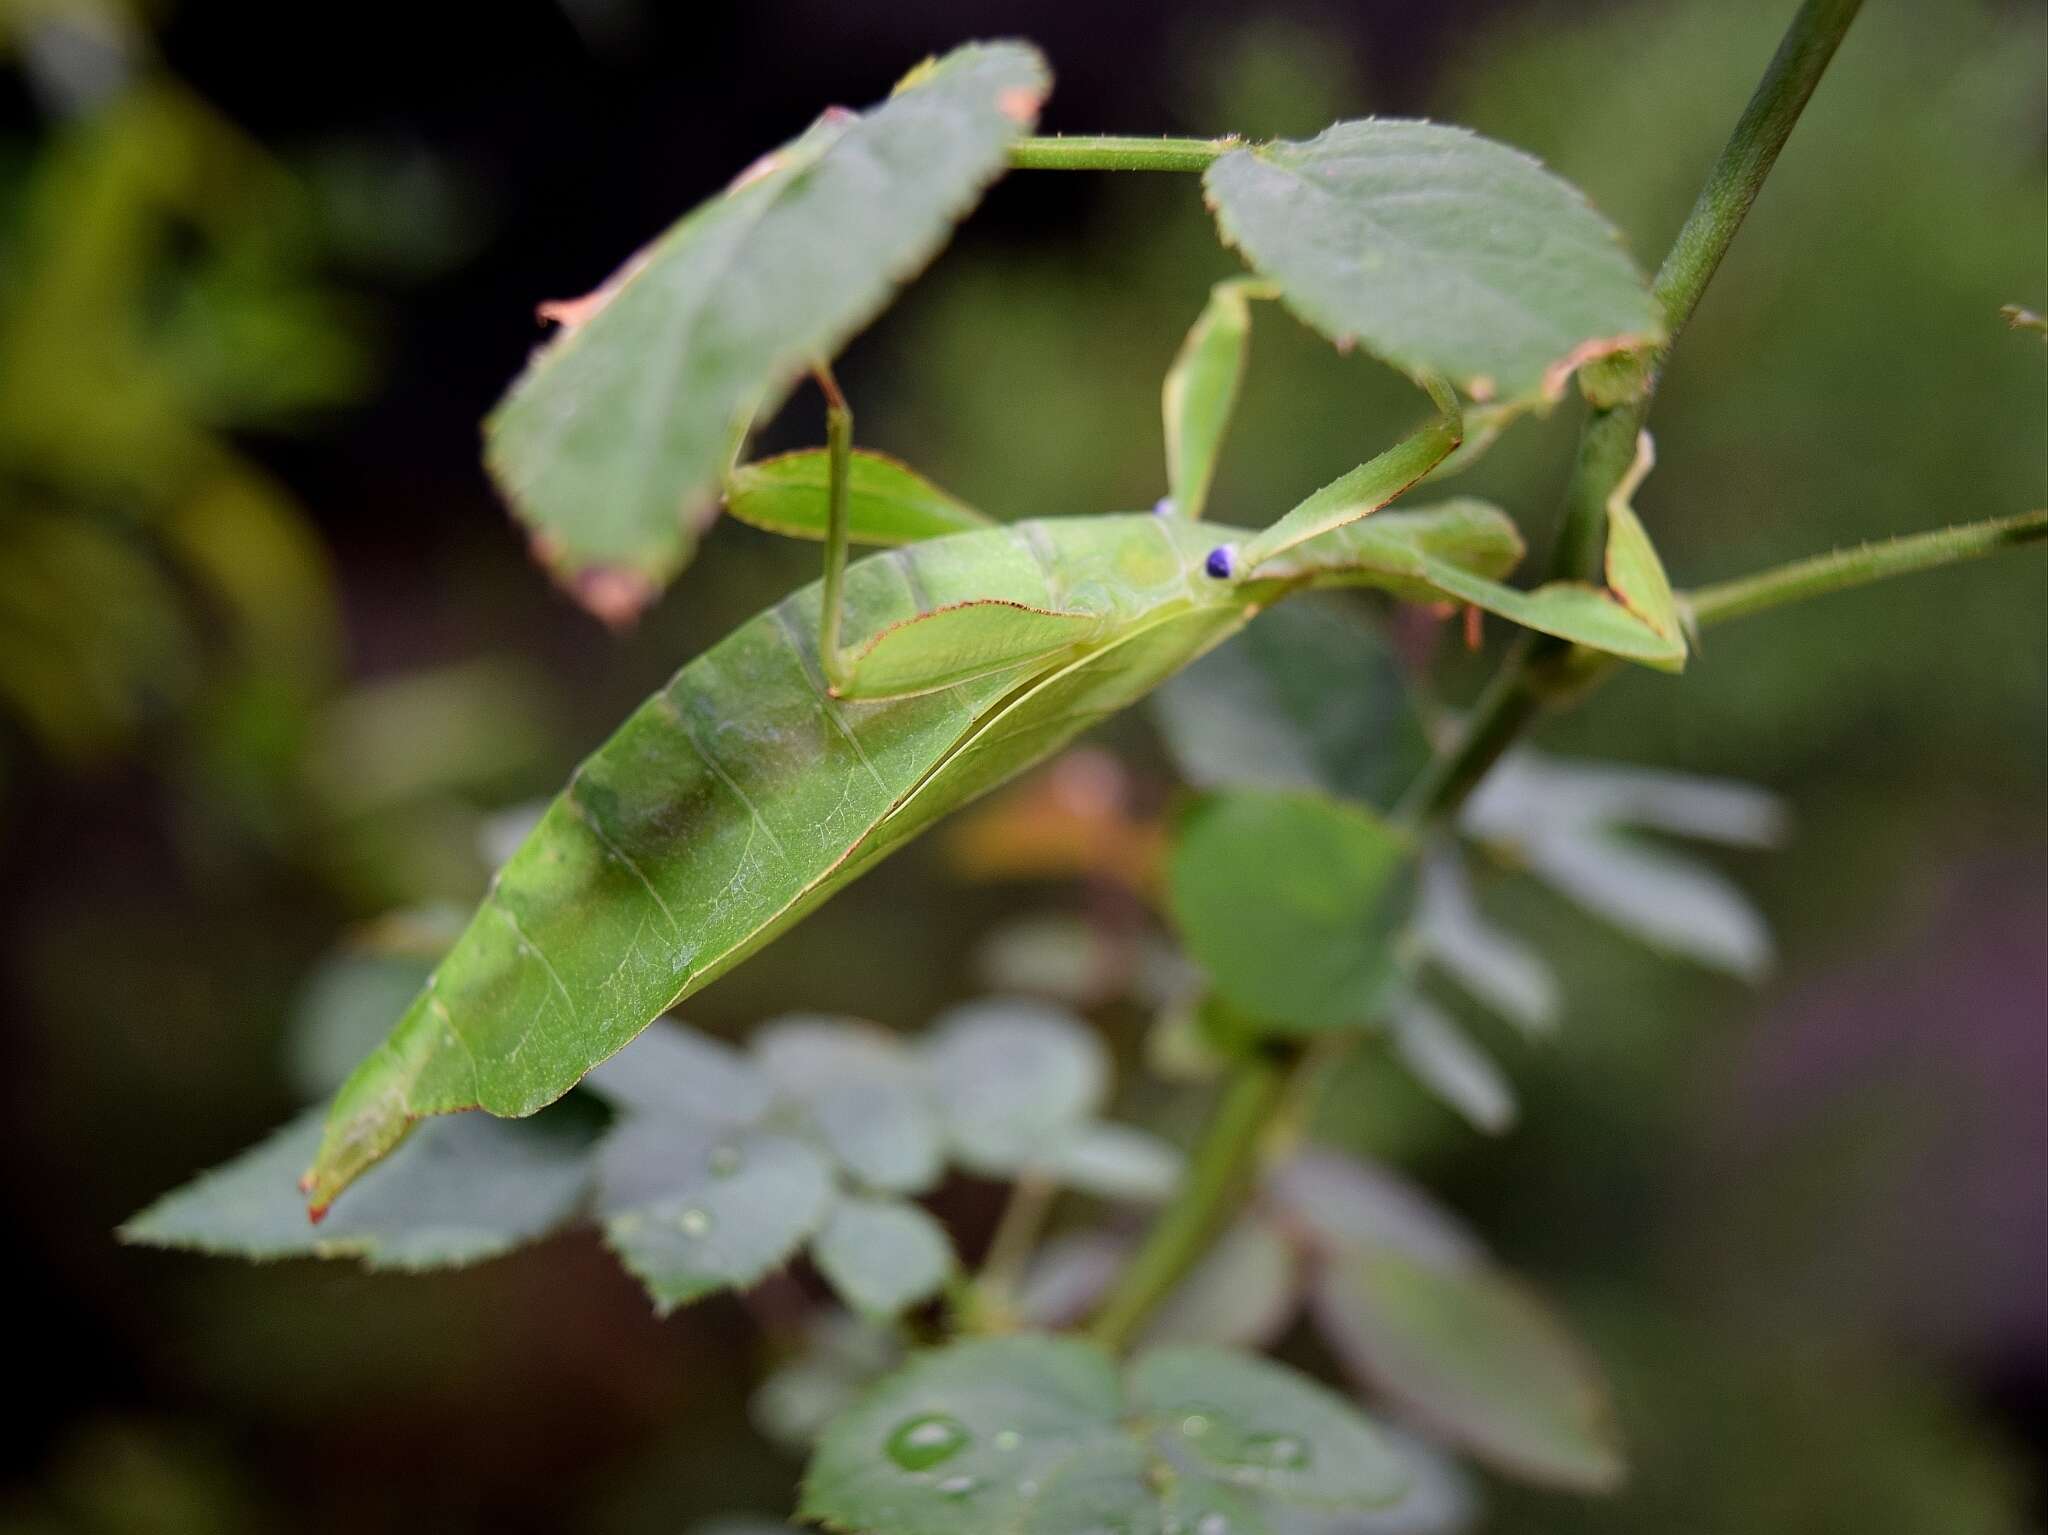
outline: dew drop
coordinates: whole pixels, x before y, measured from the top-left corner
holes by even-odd
[[[958,1499],[966,1498],[979,1489],[981,1482],[973,1476],[960,1475],[945,1479],[937,1484],[937,1490],[946,1497]]]
[[[710,1212],[698,1207],[691,1207],[682,1211],[677,1218],[677,1223],[680,1229],[685,1235],[695,1238],[702,1238],[710,1233],[714,1224],[714,1219]]]
[[[1022,1446],[1022,1435],[1014,1429],[1003,1429],[993,1436],[993,1445],[996,1450],[1006,1453],[1014,1452]]]
[[[1184,1417],[1180,1425],[1180,1430],[1183,1435],[1190,1438],[1199,1438],[1208,1433],[1212,1425],[1209,1418],[1201,1414],[1192,1414]]]
[[[743,1157],[739,1147],[723,1142],[711,1151],[708,1162],[710,1172],[717,1177],[731,1177],[740,1171],[743,1164]]]
[[[1193,1528],[1193,1535],[1230,1535],[1230,1524],[1226,1515],[1216,1512],[1211,1512],[1199,1517]]]
[[[1026,1499],[1034,1498],[1039,1492],[1039,1484],[1034,1480],[1028,1478],[1019,1481],[1016,1490],[1019,1497]]]
[[[887,1453],[896,1464],[908,1471],[927,1470],[951,1458],[962,1450],[971,1441],[968,1432],[958,1420],[944,1414],[926,1414],[911,1419],[898,1426],[887,1442]]]

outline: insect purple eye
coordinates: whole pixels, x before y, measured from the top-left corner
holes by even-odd
[[[1226,544],[1217,547],[1209,552],[1204,563],[1205,573],[1216,580],[1229,580],[1234,572],[1236,557],[1236,545]]]

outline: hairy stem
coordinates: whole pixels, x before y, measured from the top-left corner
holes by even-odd
[[[1704,187],[1653,287],[1666,317],[1667,342],[1683,328],[1858,8],[1861,0],[1805,0]],[[1241,1064],[1228,1084],[1180,1192],[1155,1221],[1136,1259],[1122,1276],[1092,1325],[1095,1338],[1112,1349],[1124,1347],[1207,1248],[1249,1182],[1261,1137],[1284,1103],[1296,1051],[1254,1057]],[[1416,823],[1450,817],[1544,704],[1544,671],[1569,655],[1569,645],[1527,634],[1514,645],[1475,706],[1457,744],[1429,767],[1403,803],[1404,818]],[[1658,352],[1635,399],[1592,411],[1566,495],[1565,523],[1552,559],[1552,576],[1570,579],[1598,572],[1604,545],[1606,502],[1630,468],[1664,354]],[[1095,169],[1203,169],[1232,142],[1109,140],[1027,140],[1013,152],[1012,164]]]
[[[1636,399],[1592,410],[1583,430],[1549,573],[1555,580],[1596,578],[1605,546],[1605,503],[1629,468],[1671,342],[1687,323],[1859,7],[1862,0],[1804,0],[1710,175],[1652,286],[1666,319],[1667,339],[1648,369]],[[1542,668],[1570,649],[1561,641],[1534,639],[1516,644],[1482,695],[1446,760],[1432,765],[1404,808],[1417,821],[1451,816],[1543,704]]]
[[[1292,1069],[1301,1052],[1291,1047],[1273,1047],[1254,1053],[1235,1065],[1181,1185],[1169,1205],[1156,1217],[1138,1254],[1123,1272],[1091,1324],[1092,1337],[1111,1350],[1122,1350],[1203,1254],[1235,1209],[1255,1171],[1257,1148],[1268,1124],[1285,1101]]]
[[[1897,576],[1972,560],[2012,546],[2048,539],[2048,509],[2035,511],[1838,550],[1684,593],[1680,600],[1695,624],[1702,627],[1787,604]]]
[[[1119,137],[1115,136],[1025,137],[1010,148],[1010,166],[1015,169],[1199,172],[1242,143],[1235,136],[1216,139]]]

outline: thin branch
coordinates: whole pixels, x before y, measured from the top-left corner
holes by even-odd
[[[1116,136],[1027,137],[1012,145],[1009,163],[1014,170],[1063,170],[1200,172],[1243,142],[1234,136],[1217,139],[1120,137]]]
[[[2048,539],[2048,509],[1837,550],[1682,594],[1679,602],[1695,624],[1702,627],[1780,606],[1906,574],[1961,563],[2011,547]]]

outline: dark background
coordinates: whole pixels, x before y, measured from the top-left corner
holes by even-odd
[[[920,56],[971,36],[1029,36],[1057,70],[1046,131],[1296,134],[1363,112],[1445,115],[1534,150],[1586,188],[1654,265],[1790,6],[1667,5],[659,4],[263,6],[190,0],[128,14],[127,69],[83,95],[54,88],[32,8],[3,12],[1,411],[82,422],[75,453],[9,425],[0,565],[50,518],[168,517],[219,463],[144,445],[114,474],[98,330],[28,348],[36,319],[68,313],[44,252],[97,205],[68,175],[126,94],[170,86],[262,147],[203,178],[245,249],[206,287],[207,215],[120,251],[119,281],[77,307],[177,361],[169,410],[271,500],[292,559],[232,539],[222,567],[278,597],[254,628],[178,584],[146,601],[87,577],[50,628],[12,619],[0,581],[0,647],[48,646],[56,666],[0,679],[0,1145],[22,1420],[0,1449],[0,1530],[675,1530],[720,1509],[784,1507],[794,1467],[746,1426],[759,1340],[742,1306],[715,1302],[664,1324],[584,1235],[463,1275],[371,1279],[336,1265],[251,1268],[118,1248],[110,1229],[150,1197],[261,1135],[294,1108],[279,1051],[303,976],[343,930],[393,906],[473,894],[478,817],[546,790],[675,664],[809,572],[815,555],[732,527],[635,633],[615,639],[567,605],[530,565],[477,466],[477,423],[537,338],[532,305],[593,287],[630,251],[828,103],[868,103]],[[1559,1045],[1510,1057],[1526,1101],[1521,1130],[1483,1142],[1428,1105],[1376,1095],[1329,1133],[1407,1165],[1556,1293],[1614,1375],[1638,1474],[1611,1505],[1502,1491],[1490,1529],[2008,1531],[2035,1527],[2048,1358],[2048,615],[2038,554],[1717,631],[1684,683],[1631,675],[1548,736],[1557,748],[1758,779],[1787,798],[1798,832],[1784,853],[1727,860],[1779,931],[1778,971],[1755,990],[1644,954],[1527,890],[1506,897],[1559,962],[1573,1004]],[[1844,541],[2024,509],[2048,497],[2048,368],[2039,342],[2001,327],[1999,304],[2048,302],[2048,10],[1871,5],[1682,348],[1657,412],[1661,466],[1638,502],[1683,584]],[[1003,516],[1146,505],[1158,494],[1157,381],[1209,282],[1231,270],[1184,179],[1013,176],[841,369],[871,440]],[[1010,912],[1072,901],[1059,888],[961,886],[932,846],[897,861],[692,1006],[692,1020],[732,1030],[789,1007],[844,1009],[908,1028],[974,987],[971,942]],[[1263,327],[1218,501],[1254,522],[1377,449],[1412,409],[1363,359],[1338,360],[1276,314]],[[1541,539],[1576,425],[1571,409],[1522,431],[1473,477]],[[238,361],[191,352],[191,287],[254,316]],[[1112,735],[1146,783],[1164,783],[1155,742],[1136,718]],[[941,1196],[970,1248],[993,1216],[986,1188]],[[800,396],[764,442],[816,440],[815,403]],[[1100,1021],[1127,1052],[1143,1020],[1111,1008]],[[149,130],[141,158],[176,162],[184,141]],[[1163,1089],[1138,1106],[1178,1123]]]

